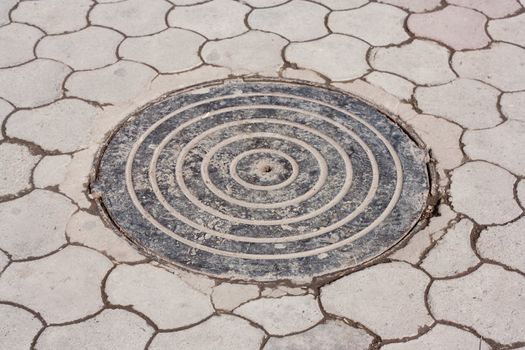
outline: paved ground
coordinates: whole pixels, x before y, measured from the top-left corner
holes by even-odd
[[[525,349],[525,45],[525,1],[511,0],[289,0],[123,0],[50,0],[30,1],[4,0],[0,1],[0,342],[0,349],[173,349],[481,349]],[[171,90],[202,82],[247,74],[300,79],[338,87],[370,101],[405,121],[429,145],[439,173],[440,206],[430,224],[386,260],[323,286],[315,281],[308,286],[239,284],[218,281],[180,270],[168,271],[138,253],[103,224],[85,190],[93,159],[107,132],[139,106]]]

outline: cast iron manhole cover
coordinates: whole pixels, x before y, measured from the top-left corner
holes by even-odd
[[[147,252],[166,261],[215,276],[262,280],[316,276],[355,266],[380,255],[397,243],[414,227],[426,205],[429,183],[424,151],[398,126],[374,108],[345,94],[323,88],[287,82],[259,81],[247,82],[231,81],[173,93],[147,106],[133,115],[114,132],[101,155],[92,191],[99,194],[99,202],[113,223],[133,242]]]

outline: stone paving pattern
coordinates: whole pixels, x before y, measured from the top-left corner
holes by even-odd
[[[135,0],[49,0],[33,1],[0,0],[0,349],[171,349],[419,349],[525,349],[525,100],[525,0],[519,0]],[[164,268],[136,251],[103,224],[86,192],[93,159],[107,132],[138,107],[169,91],[210,80],[251,74],[305,80],[346,90],[397,116],[429,146],[439,177],[436,187],[440,197],[435,216],[401,248],[375,264],[331,282],[320,279],[296,286],[284,282],[276,285],[246,284],[212,279],[181,270]]]

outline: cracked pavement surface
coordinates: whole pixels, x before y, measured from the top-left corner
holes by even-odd
[[[1,0],[0,13],[0,349],[289,349],[462,349],[525,349],[525,69],[525,0],[135,0]],[[439,178],[435,185],[440,201],[428,225],[388,256],[364,268],[331,281],[313,280],[307,285],[234,283],[165,267],[139,253],[104,224],[86,190],[93,160],[107,133],[135,109],[167,92],[200,83],[245,75],[297,79],[342,89],[401,119],[407,127],[420,136],[430,150]]]

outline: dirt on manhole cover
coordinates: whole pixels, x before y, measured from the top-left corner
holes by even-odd
[[[257,280],[297,279],[318,276],[356,266],[380,255],[395,245],[414,227],[426,206],[429,189],[426,154],[400,127],[376,109],[346,94],[324,88],[288,82],[266,81],[229,81],[172,93],[150,104],[131,116],[114,132],[101,152],[94,182],[91,187],[105,213],[120,231],[143,250],[167,262],[218,277]]]

